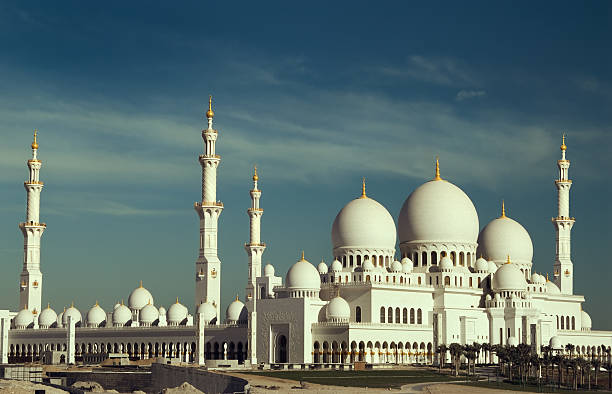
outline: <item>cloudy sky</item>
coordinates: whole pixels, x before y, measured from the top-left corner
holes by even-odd
[[[330,228],[337,211],[360,192],[361,176],[367,177],[368,194],[386,206],[395,218],[409,193],[432,176],[434,157],[439,155],[443,177],[463,188],[477,207],[481,227],[499,215],[501,198],[505,198],[507,213],[528,228],[534,243],[534,270],[543,273],[552,271],[555,233],[549,219],[556,214],[555,177],[561,134],[566,131],[572,179],[573,253],[576,293],[584,294],[596,328],[612,328],[612,316],[607,311],[612,273],[610,258],[610,156],[612,140],[611,9],[610,2],[506,2],[433,3],[309,2],[224,3],[182,2],[180,9],[167,2],[53,3],[35,2],[0,4],[0,259],[0,308],[17,308],[23,239],[16,225],[24,219],[26,166],[32,130],[38,127],[44,189],[40,217],[49,225],[43,239],[44,301],[58,309],[73,302],[84,311],[97,300],[108,310],[142,281],[154,293],[156,303],[167,305],[177,297],[192,306],[199,226],[193,204],[200,196],[200,167],[197,161],[208,95],[213,94],[219,139],[216,147],[222,159],[218,175],[218,197],[226,205],[218,227],[224,304],[245,290],[247,259],[242,245],[247,240],[250,179],[253,164],[258,164],[263,207],[262,238],[268,245],[263,261],[271,261],[282,276],[303,250],[312,263],[331,258]]]

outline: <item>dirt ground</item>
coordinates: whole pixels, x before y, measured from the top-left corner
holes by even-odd
[[[69,393],[66,391],[50,387],[45,385],[37,384],[25,381],[9,380],[0,379],[0,394],[29,394],[33,393],[37,389],[45,390],[45,393],[52,394],[58,394]]]

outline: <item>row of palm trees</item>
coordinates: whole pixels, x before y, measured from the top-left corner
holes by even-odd
[[[454,375],[458,377],[462,359],[467,361],[466,369],[468,377],[475,372],[476,360],[478,360],[481,352],[484,353],[485,364],[492,363],[492,354],[497,355],[499,371],[511,381],[517,380],[522,384],[527,384],[530,377],[534,378],[538,385],[542,383],[541,378],[544,371],[545,383],[550,384],[550,378],[554,378],[556,368],[558,387],[564,386],[577,390],[579,386],[591,388],[591,378],[594,377],[594,385],[597,386],[599,373],[602,367],[608,372],[608,389],[612,391],[612,364],[610,360],[610,350],[606,351],[605,362],[593,355],[589,358],[581,357],[574,357],[575,346],[571,344],[565,345],[565,355],[562,351],[545,346],[541,347],[541,354],[537,354],[530,345],[522,344],[515,346],[507,346],[475,343],[463,345],[457,343],[453,343],[447,346],[443,344],[437,347],[436,351],[439,356],[439,366],[440,372],[445,365],[447,353],[450,353],[451,363]],[[608,349],[605,345],[601,349]]]

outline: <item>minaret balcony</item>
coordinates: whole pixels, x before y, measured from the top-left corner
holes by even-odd
[[[248,208],[248,212],[260,212],[260,213],[264,211],[262,208]]]
[[[262,242],[258,243],[245,243],[245,247],[266,247],[266,244]]]
[[[198,156],[202,159],[220,159],[221,157],[221,156],[217,154],[212,155],[208,155],[205,154]]]
[[[211,206],[222,207],[224,206],[222,202],[215,202],[203,201],[201,202],[196,202],[194,205],[197,207]]]
[[[24,185],[28,186],[29,185],[43,185],[45,184],[41,181],[28,181],[24,182]]]
[[[25,281],[21,281],[20,286],[21,290],[25,290],[27,287],[27,282]]]

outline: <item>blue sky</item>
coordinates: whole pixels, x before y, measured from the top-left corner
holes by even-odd
[[[612,328],[612,316],[606,313],[609,299],[610,255],[609,153],[612,142],[611,5],[605,2],[510,2],[504,3],[478,2],[388,2],[228,3],[182,2],[180,7],[161,2],[99,3],[3,2],[0,6],[0,183],[2,190],[0,205],[0,307],[14,309],[18,302],[18,280],[22,257],[22,236],[16,225],[24,218],[26,165],[32,129],[38,127],[44,189],[41,218],[49,225],[43,239],[44,301],[59,309],[73,301],[84,312],[97,300],[108,310],[142,281],[154,293],[156,304],[170,304],[176,296],[192,307],[199,224],[192,204],[200,195],[200,137],[208,95],[213,93],[219,138],[217,148],[222,160],[218,175],[218,197],[226,205],[219,224],[224,306],[244,289],[247,259],[242,245],[247,239],[251,165],[258,164],[263,207],[262,238],[269,245],[263,260],[272,262],[282,276],[303,250],[314,264],[331,256],[330,228],[335,216],[345,203],[359,195],[361,176],[367,177],[369,195],[385,205],[395,219],[408,193],[433,176],[434,157],[439,154],[443,177],[462,187],[478,209],[481,228],[499,214],[500,199],[505,198],[507,214],[525,225],[534,242],[534,270],[552,271],[555,233],[549,219],[556,214],[555,180],[561,133],[566,132],[572,179],[571,212],[578,219],[572,235],[576,293],[585,294],[595,328]]]

